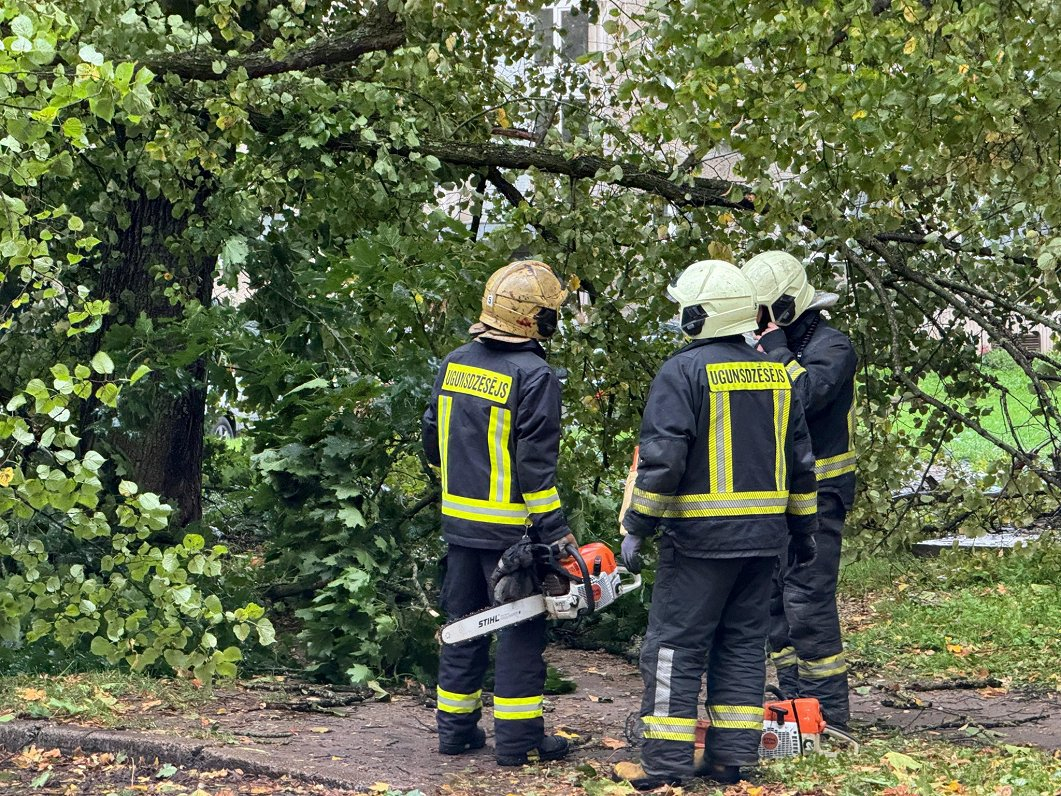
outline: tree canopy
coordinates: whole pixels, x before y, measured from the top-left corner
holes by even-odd
[[[0,448],[0,637],[13,645],[54,643],[131,665],[229,673],[249,635],[268,645],[274,633],[256,600],[283,600],[295,606],[305,648],[323,675],[362,680],[430,644],[436,621],[430,609],[437,538],[437,481],[419,457],[419,418],[439,358],[466,336],[485,276],[518,252],[547,260],[581,297],[550,353],[568,371],[562,493],[578,534],[608,539],[649,381],[675,343],[662,288],[681,267],[707,255],[741,259],[781,247],[810,262],[817,285],[843,295],[833,319],[853,336],[860,356],[861,499],[853,522],[867,547],[904,544],[925,525],[972,529],[1025,518],[1053,505],[1061,479],[1061,419],[1055,403],[1058,355],[1024,350],[1020,337],[1038,323],[1061,334],[1056,306],[1061,210],[1058,34],[1061,10],[1054,2],[668,2],[578,5],[604,46],[570,63],[543,53],[533,3],[164,0],[70,4],[9,0],[3,5],[0,280]],[[207,382],[254,417],[252,510],[268,564],[257,592],[229,588],[220,577],[225,529],[204,516],[202,497]],[[920,494],[927,466],[944,461],[947,442],[966,427],[990,440],[1000,455],[975,474],[951,461],[933,497]],[[1030,391],[1011,391],[980,358],[986,340],[1020,367]],[[1001,433],[985,425],[983,395],[998,395],[1007,420],[1022,403],[1027,419]],[[219,300],[218,288],[239,292],[242,302]]]

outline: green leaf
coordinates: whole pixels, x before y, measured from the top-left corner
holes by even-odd
[[[248,244],[246,238],[242,237],[232,237],[227,240],[222,249],[221,258],[225,266],[232,267],[238,267],[242,265],[246,262],[249,252]]]
[[[160,768],[156,773],[155,777],[161,779],[170,778],[178,772],[178,768],[176,766],[167,763]]]
[[[92,358],[90,363],[92,368],[96,373],[104,375],[111,375],[114,371],[114,363],[108,354],[102,351],[98,351]]]
[[[104,57],[97,51],[93,45],[89,44],[83,44],[79,50],[79,56],[81,60],[97,66],[104,64]]]
[[[146,365],[140,364],[129,378],[129,383],[134,384],[148,374],[152,372],[152,369]]]

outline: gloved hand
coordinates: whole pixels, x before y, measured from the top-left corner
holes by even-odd
[[[813,563],[817,556],[817,546],[813,534],[806,534],[792,537],[789,544],[790,556],[790,560],[794,561],[796,568],[801,569],[806,567]]]
[[[642,537],[627,533],[623,539],[621,545],[620,556],[623,564],[629,572],[636,574],[640,573],[642,568],[642,563],[640,552],[643,541]]]
[[[786,334],[784,330],[771,323],[759,338],[759,345],[762,351],[767,352],[780,348],[789,346]]]
[[[508,603],[531,595],[541,590],[536,570],[535,553],[535,545],[528,540],[522,540],[503,552],[497,567],[490,578],[490,589],[496,604]]]

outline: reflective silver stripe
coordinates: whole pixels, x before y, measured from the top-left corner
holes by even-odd
[[[760,706],[708,705],[708,712],[712,726],[718,729],[761,730],[764,716],[764,708]]]
[[[692,509],[711,508],[760,508],[764,509],[777,508],[783,510],[788,506],[788,496],[772,498],[740,498],[701,500],[689,500],[683,499],[667,513],[669,514],[675,511],[684,511]]]
[[[795,647],[786,647],[779,651],[770,653],[770,658],[776,668],[783,668],[796,665],[798,660]]]
[[[799,676],[810,679],[822,679],[846,673],[848,668],[846,662],[846,654],[842,652],[835,655],[810,661],[800,660],[798,664]]]
[[[635,488],[632,497],[630,507],[643,514],[656,517],[662,517],[674,497]]]
[[[729,392],[716,392],[712,394],[711,415],[711,430],[709,434],[710,484],[712,492],[722,492],[727,491],[727,486],[730,482],[730,476],[727,465],[727,458],[726,433],[728,426]]]
[[[553,487],[549,489],[534,493],[526,493],[523,495],[525,503],[529,512],[534,513],[544,513],[559,509],[561,506],[557,488]]]
[[[814,469],[818,481],[855,471],[857,458],[856,451],[850,450],[842,454],[827,458],[816,460]]]
[[[507,410],[495,406],[491,411],[490,423],[493,432],[492,439],[492,456],[494,468],[494,481],[492,485],[491,500],[496,501],[507,501],[509,496],[506,492],[506,460],[507,448],[504,436],[505,419],[504,414]]]
[[[809,493],[790,493],[788,502],[787,513],[800,516],[807,516],[815,514],[817,510],[817,492]]]
[[[797,361],[794,360],[786,365],[785,368],[789,375],[793,383],[802,375],[808,371]]]
[[[654,713],[658,715],[666,715],[670,712],[671,685],[674,651],[670,649],[661,647],[658,652],[655,676],[656,677],[655,690],[653,699]]]
[[[651,715],[642,717],[645,739],[667,740],[691,743],[695,741],[696,725],[696,718],[669,717],[665,716]]]
[[[464,714],[471,713],[481,708],[481,689],[471,694],[463,694],[447,691],[438,686],[436,692],[437,706],[440,711],[457,714]]]
[[[494,696],[494,714],[495,720],[521,720],[541,717],[543,713],[543,696],[508,698]]]

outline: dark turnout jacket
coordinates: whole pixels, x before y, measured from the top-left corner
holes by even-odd
[[[849,511],[853,503],[856,485],[855,471],[856,467],[854,397],[854,382],[857,360],[854,348],[848,336],[832,327],[815,310],[804,314],[789,326],[764,336],[760,342],[770,358],[785,365],[802,402],[814,452],[818,491],[837,494]]]
[[[740,337],[732,337],[692,342],[665,362],[652,384],[642,421],[638,466],[632,501],[623,521],[628,532],[641,536],[653,534],[659,526],[672,538],[679,552],[693,557],[724,558],[778,555],[788,534],[810,534],[816,530],[816,496],[813,457],[801,400],[784,366],[751,349]]]
[[[443,536],[449,543],[480,549],[506,549],[527,533],[536,541],[551,543],[569,533],[555,482],[560,437],[561,393],[557,376],[545,361],[545,352],[537,342],[507,343],[481,339],[473,341],[451,352],[442,363],[422,425],[424,448],[428,461],[441,468]]]

